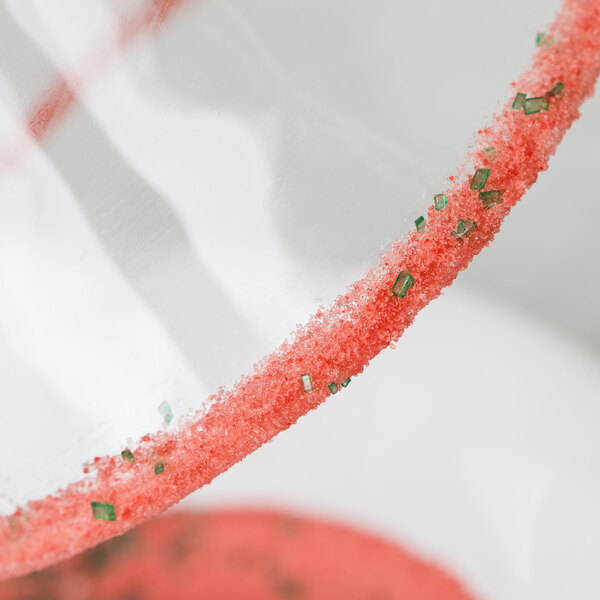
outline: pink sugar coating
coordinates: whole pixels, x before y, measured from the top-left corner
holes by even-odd
[[[471,190],[465,166],[446,191],[448,205],[440,212],[430,208],[425,232],[414,232],[381,256],[380,264],[355,283],[328,308],[320,310],[286,342],[255,366],[255,373],[243,377],[231,391],[219,390],[209,411],[182,424],[176,432],[162,432],[144,437],[135,451],[137,461],[125,464],[119,456],[97,459],[97,476],[79,481],[0,520],[0,578],[18,575],[44,566],[125,531],[164,510],[203,485],[296,422],[298,418],[324,401],[330,393],[326,385],[360,374],[374,356],[399,338],[423,307],[438,296],[485,246],[492,241],[505,216],[544,169],[567,129],[579,115],[580,104],[591,95],[600,70],[600,0],[565,0],[559,15],[547,33],[559,41],[554,47],[538,49],[531,65],[512,88],[532,96],[545,95],[559,80],[565,85],[562,95],[549,99],[549,110],[532,115],[511,109],[512,96],[490,126],[479,131],[471,162],[492,169],[486,188],[503,190],[503,203],[484,211],[477,193]],[[390,290],[400,270],[411,272],[416,282],[403,300],[392,295]],[[92,518],[91,501],[114,503],[117,519],[110,523]],[[473,218],[478,227],[461,242],[450,236],[459,219]],[[311,373],[314,392],[304,393],[300,378],[302,373]],[[164,474],[153,475],[157,457],[165,461]],[[495,150],[492,157],[484,150],[491,145]]]
[[[154,519],[122,537],[111,541],[54,566],[39,574],[16,579],[0,584],[0,600],[20,600],[24,598],[106,600],[114,599],[161,600],[165,598],[215,600],[233,599],[256,600],[284,599],[313,600],[409,600],[472,600],[472,596],[456,581],[436,566],[383,539],[337,524],[272,511],[235,510],[209,513],[173,512],[164,518]]]

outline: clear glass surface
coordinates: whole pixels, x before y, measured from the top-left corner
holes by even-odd
[[[128,16],[148,6],[147,1],[7,0],[0,5],[0,387],[3,419],[0,423],[0,514],[10,514],[16,507],[80,479],[83,464],[97,456],[113,453],[163,424],[157,406],[167,399],[177,417],[204,408],[211,393],[233,383],[311,314],[362,275],[391,241],[404,237],[461,164],[476,131],[509,96],[509,87],[535,50],[535,34],[554,17],[558,1],[485,3],[480,0],[401,2],[195,0],[184,3],[158,27],[142,30],[126,45],[118,43]],[[252,500],[257,480],[278,481],[283,471],[293,480],[307,446],[308,470],[301,490],[280,495],[278,484],[265,483],[260,501],[313,502],[318,510],[343,510],[345,498],[357,498],[350,515],[390,531],[451,566],[490,598],[559,598],[551,575],[579,539],[565,516],[574,505],[591,552],[600,545],[600,525],[593,509],[600,488],[593,477],[598,446],[589,429],[597,420],[599,324],[600,283],[588,277],[599,245],[594,232],[600,215],[594,181],[580,176],[593,166],[600,111],[595,98],[567,137],[550,169],[509,218],[500,237],[431,311],[417,319],[413,332],[345,392],[280,438],[298,437],[294,463],[279,437],[265,453],[283,450],[278,475],[253,456],[231,498]],[[77,87],[77,97],[39,143],[25,134],[31,110],[59,77]],[[328,488],[311,453],[310,422],[332,419],[319,446],[346,483]],[[556,273],[565,270],[583,287],[574,305],[556,291]],[[582,559],[566,569],[567,579],[579,578],[592,596],[600,591]],[[361,436],[362,462],[355,452],[362,421],[375,411],[377,424]],[[552,532],[563,536],[565,546],[552,546]],[[220,498],[218,482],[203,494]],[[573,226],[574,213],[589,217]]]

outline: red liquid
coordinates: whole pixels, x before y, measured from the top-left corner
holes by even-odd
[[[39,573],[0,584],[0,600],[42,599],[47,600],[315,600],[473,600],[457,581],[432,564],[423,561],[391,543],[344,526],[271,512],[234,511],[204,514],[196,513],[172,513],[167,517],[151,521],[131,532]]]

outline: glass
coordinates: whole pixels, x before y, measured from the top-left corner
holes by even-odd
[[[0,395],[2,399],[0,501],[2,515],[83,477],[82,467],[96,456],[119,453],[145,434],[167,426],[161,406],[166,400],[174,415],[170,428],[190,410],[204,410],[210,394],[235,382],[294,329],[363,274],[390,242],[407,234],[461,164],[473,134],[502,101],[515,94],[507,87],[534,53],[537,33],[559,7],[556,1],[484,3],[479,0],[358,3],[336,0],[294,3],[230,0],[188,2],[171,10],[157,28],[127,21],[148,2],[7,0],[0,8],[0,157]],[[526,228],[522,245],[480,257],[458,285],[420,317],[398,346],[318,411],[256,456],[279,452],[279,472],[260,487],[261,459],[253,457],[231,472],[243,473],[232,499],[261,501],[306,502],[316,510],[347,510],[348,516],[393,533],[447,564],[491,598],[502,588],[503,598],[551,597],[561,586],[548,584],[556,573],[597,586],[587,575],[586,558],[570,563],[564,552],[539,549],[557,529],[565,540],[580,539],[559,514],[578,498],[580,525],[597,532],[591,499],[600,493],[592,477],[598,447],[589,430],[596,421],[597,356],[547,332],[503,302],[508,298],[547,319],[553,297],[541,304],[529,290],[552,284],[542,277],[561,256],[547,224],[572,186],[563,169],[543,197],[545,211],[523,206],[507,223],[507,233],[537,224],[535,253]],[[78,100],[56,111],[44,131],[54,81],[67,74]],[[520,256],[529,252],[545,263],[513,275]],[[587,147],[574,144],[564,149],[570,165],[583,161]],[[339,490],[318,464],[324,462],[343,476]],[[216,498],[229,472],[199,495]],[[572,243],[595,243],[583,228]],[[308,421],[322,433],[319,443],[309,433]],[[27,122],[39,143],[22,137]],[[298,440],[293,452],[283,452],[291,436]],[[479,534],[468,517],[476,511]]]

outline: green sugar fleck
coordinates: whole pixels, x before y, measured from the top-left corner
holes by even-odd
[[[305,373],[300,376],[303,387],[304,392],[309,392],[313,391],[312,379],[310,374],[309,373]]]
[[[434,195],[434,206],[436,210],[440,210],[444,208],[447,204],[447,199],[445,195],[446,194],[441,193],[441,194]]]
[[[476,226],[476,224],[473,220],[469,218],[470,219],[461,219],[458,221],[456,229],[451,232],[452,236],[459,240],[463,240],[467,236],[469,235]]]
[[[116,517],[114,508],[113,504],[107,503],[95,502],[91,502],[91,506],[93,515],[96,519],[100,520],[109,521],[115,521]]]
[[[525,114],[529,115],[538,113],[542,110],[548,110],[548,103],[544,97],[535,97],[533,98],[529,98],[524,101],[523,109]]]
[[[513,101],[512,108],[516,110],[520,110],[523,108],[523,104],[526,98],[526,94],[522,93],[517,93]]]
[[[555,43],[555,39],[549,36],[543,32],[538,32],[536,36],[536,45],[539,47],[548,47],[546,48],[552,47]]]
[[[487,182],[490,173],[490,169],[478,168],[472,178],[470,182],[470,190],[480,190],[484,188]]]
[[[493,206],[502,202],[502,192],[499,190],[488,190],[490,191],[480,192],[479,197],[483,204],[484,208],[488,209],[493,207]]]
[[[120,452],[123,460],[129,462],[133,462],[134,460],[134,456],[132,452],[128,449],[126,449]]]
[[[554,87],[550,90],[549,95],[553,96],[557,96],[561,94],[564,88],[564,84],[561,82],[557,82]]]
[[[172,420],[174,415],[171,407],[168,401],[164,400],[158,407],[158,410],[164,421],[168,425]]]
[[[409,272],[401,271],[395,281],[392,287],[392,291],[393,295],[401,298],[405,297],[408,291],[414,284],[414,280],[413,276]]]

